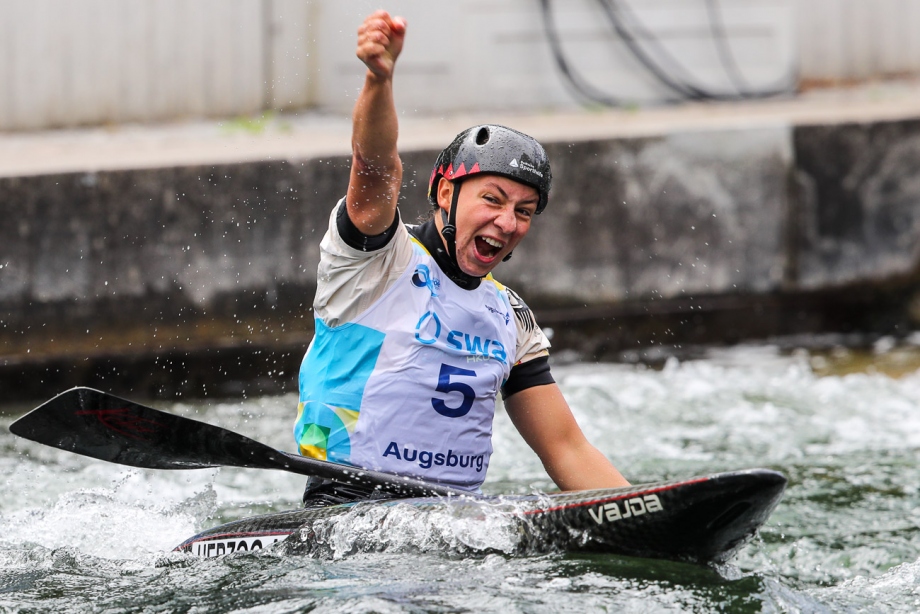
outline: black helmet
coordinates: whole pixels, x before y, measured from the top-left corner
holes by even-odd
[[[429,182],[428,197],[431,204],[437,206],[437,186],[441,175],[451,181],[482,173],[501,175],[533,187],[538,191],[539,199],[536,214],[541,213],[546,206],[552,178],[550,166],[545,150],[535,139],[518,131],[499,125],[479,125],[463,131],[438,156]]]

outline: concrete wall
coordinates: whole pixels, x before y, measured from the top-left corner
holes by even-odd
[[[0,80],[4,85],[0,100],[0,129],[34,129],[50,127],[254,113],[270,108],[303,107],[310,103],[308,82],[309,58],[307,23],[310,4],[293,0],[37,0],[30,2],[0,0]]]
[[[770,292],[781,287],[786,256],[784,234],[789,203],[785,184],[794,158],[789,127],[733,131],[684,132],[661,137],[584,143],[576,146],[556,145],[550,148],[557,185],[546,219],[538,218],[531,235],[537,239],[523,246],[501,274],[512,277],[531,294],[573,304],[679,297],[685,295]]]
[[[155,121],[254,114],[270,109],[315,108],[349,114],[363,68],[354,58],[354,33],[363,16],[381,5],[371,0],[15,0],[0,0],[0,130],[23,130],[76,125]],[[641,48],[670,73],[703,89],[724,93],[793,88],[798,84],[842,83],[920,73],[920,3],[910,0],[620,0],[619,5]],[[443,4],[420,0],[390,0],[386,8],[409,17],[411,34],[401,62],[399,107],[415,113],[441,114],[462,111],[514,109],[520,111],[575,108],[587,102],[565,82],[553,57],[540,0],[460,0]],[[590,87],[627,105],[657,103],[677,97],[631,54],[597,0],[549,0],[550,12],[566,62]]]
[[[564,61],[592,90],[625,106],[678,100],[682,97],[664,85],[631,53],[597,0],[550,0],[548,16],[542,11],[540,0],[469,0],[440,4],[435,11],[426,0],[396,0],[387,4],[388,11],[406,16],[411,28],[400,62],[400,88],[396,95],[399,108],[414,112],[436,114],[483,109],[519,111],[574,108],[600,104],[575,91],[563,77],[551,50],[549,31],[556,31]],[[794,0],[719,0],[719,15],[711,16],[705,0],[645,0],[618,3],[620,15],[641,47],[673,77],[713,92],[735,94],[738,90],[718,51],[722,41],[750,89],[795,90],[797,68]],[[320,51],[316,102],[321,108],[349,114],[365,69],[354,61],[354,39],[349,35],[366,12],[378,8],[373,2],[355,2],[346,10],[324,8],[321,18],[325,24],[315,40]],[[724,26],[724,33],[713,32],[713,18]]]
[[[796,229],[798,244],[802,247],[798,250],[795,284],[803,288],[818,288],[829,284],[840,285],[852,284],[876,277],[903,277],[915,274],[920,258],[920,120],[869,125],[820,126],[798,129],[794,134],[794,145],[797,156],[796,177],[800,192]]]
[[[920,43],[915,34],[920,26],[920,4],[912,0],[798,0],[796,7],[798,20],[796,37],[798,49],[799,75],[804,85],[852,82],[862,80],[920,74]]]
[[[555,328],[557,349],[579,349],[584,357],[621,357],[639,347],[653,358],[696,342],[721,342],[783,334],[855,330],[897,334],[917,325],[920,251],[920,121],[680,132],[664,136],[548,144],[556,177],[551,202],[511,261],[498,268],[497,276],[524,295],[544,325]],[[297,365],[312,334],[311,305],[320,240],[330,209],[347,184],[347,157],[296,161],[0,178],[0,321],[0,387],[7,393],[84,383],[151,394],[240,391],[226,388],[242,381],[260,380],[259,390],[289,389],[295,384]],[[402,211],[408,221],[425,211],[424,187],[435,151],[407,151]]]
[[[254,114],[269,109],[315,108],[349,114],[364,70],[354,56],[355,32],[365,15],[381,6],[374,0],[35,0],[0,0],[0,130],[23,130],[76,125],[155,121]],[[441,114],[462,111],[512,109],[523,111],[578,108],[583,102],[565,83],[550,51],[540,0],[461,0],[436,4],[425,0],[391,0],[386,8],[409,19],[411,32],[400,63],[399,107],[415,113]],[[718,23],[725,27],[715,31],[706,0],[645,0],[625,3],[637,24],[635,34],[669,70],[675,70],[666,54],[679,59],[681,77],[715,91],[737,91],[718,49],[722,42],[749,87],[794,87],[796,68],[794,0],[719,0]],[[571,67],[594,87],[629,104],[667,101],[676,97],[630,54],[596,0],[550,1],[562,52]]]

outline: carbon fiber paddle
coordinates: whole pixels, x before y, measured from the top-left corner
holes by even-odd
[[[12,423],[9,430],[17,436],[81,455],[123,465],[154,469],[191,469],[225,466],[280,470],[303,475],[330,479],[340,483],[367,486],[404,497],[458,496],[470,493],[402,476],[372,471],[300,456],[280,451],[226,429],[140,405],[91,388],[77,387],[58,395]]]

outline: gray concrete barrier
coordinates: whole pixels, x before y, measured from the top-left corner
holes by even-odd
[[[815,332],[905,333],[916,324],[920,215],[920,121],[895,121],[878,123],[678,132],[664,136],[548,144],[556,178],[548,210],[536,219],[530,236],[495,275],[523,295],[545,326],[554,329],[556,350],[576,350],[582,358],[656,359],[696,344]],[[310,339],[318,248],[331,207],[346,189],[349,159],[342,156],[301,160],[0,178],[0,384],[6,398],[41,398],[70,385],[91,385],[147,396],[182,394],[229,394],[293,390],[299,361]],[[425,187],[436,151],[404,151],[405,183],[400,206],[406,222],[426,213]]]

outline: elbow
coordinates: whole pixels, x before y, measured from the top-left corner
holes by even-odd
[[[371,167],[367,159],[360,151],[357,147],[353,145],[353,152],[352,167],[361,174],[366,174]]]
[[[352,167],[359,174],[368,177],[390,179],[401,179],[402,166],[398,155],[370,156],[364,155],[358,147],[353,147],[353,152]]]

